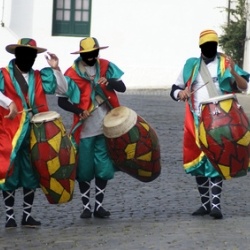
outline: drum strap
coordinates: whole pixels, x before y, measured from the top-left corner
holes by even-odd
[[[209,83],[206,85],[208,92],[210,98],[218,96],[219,94],[216,88],[209,71],[208,70],[208,69],[203,59],[201,60],[200,73],[202,78],[205,84],[207,82]]]
[[[13,70],[14,76],[16,79],[26,99],[27,96],[28,90],[28,85],[25,79],[20,71],[14,63],[13,64]]]

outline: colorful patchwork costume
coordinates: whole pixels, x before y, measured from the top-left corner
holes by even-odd
[[[49,64],[56,62],[53,68],[48,67],[41,70],[33,70],[32,66],[38,53],[46,52],[46,49],[37,47],[35,40],[28,38],[22,38],[15,44],[8,45],[6,49],[10,54],[15,54],[15,59],[11,60],[6,68],[2,68],[0,72],[0,125],[0,187],[3,191],[3,195],[6,209],[6,227],[16,227],[14,211],[15,190],[22,186],[24,197],[22,225],[33,227],[38,226],[42,223],[33,219],[30,215],[34,198],[35,189],[39,186],[38,178],[30,161],[30,135],[31,127],[30,122],[32,114],[49,110],[45,94],[65,93],[67,89],[67,84],[62,74],[58,69],[58,58],[54,55],[50,53],[50,59],[47,59]],[[13,117],[7,116],[13,112],[11,108],[14,104],[19,113],[15,113]],[[31,112],[23,111],[30,109]]]
[[[124,92],[126,88],[124,84],[120,79],[123,73],[115,64],[106,60],[97,58],[100,50],[108,47],[100,47],[96,38],[90,37],[80,40],[80,50],[70,54],[81,54],[75,61],[73,65],[64,73],[68,82],[77,86],[79,90],[68,94],[67,97],[59,97],[58,103],[61,108],[74,113],[73,124],[71,132],[72,138],[78,150],[77,171],[77,179],[82,197],[83,207],[83,211],[80,218],[90,218],[92,215],[90,204],[90,192],[91,180],[95,178],[95,187],[96,191],[95,200],[94,217],[105,218],[110,216],[110,212],[105,210],[102,205],[107,181],[113,178],[115,170],[113,163],[108,154],[106,143],[102,127],[104,117],[110,109],[119,106],[119,102],[115,91]]]
[[[175,100],[187,101],[185,111],[183,149],[183,162],[186,173],[196,176],[198,188],[201,198],[202,206],[192,214],[195,215],[202,215],[209,214],[216,219],[220,219],[223,217],[221,212],[220,199],[222,188],[222,179],[220,175],[215,169],[204,153],[201,149],[199,144],[197,128],[198,128],[200,112],[199,108],[201,101],[207,100],[210,96],[207,87],[203,86],[205,83],[201,75],[201,62],[204,61],[213,81],[213,83],[218,93],[221,95],[228,93],[246,91],[249,78],[249,74],[233,63],[234,76],[231,71],[227,66],[226,56],[217,52],[218,37],[215,31],[211,30],[206,30],[200,33],[199,45],[201,49],[201,58],[191,58],[187,60],[181,73],[172,87],[170,95]],[[189,98],[186,93],[187,88],[189,93],[194,91],[194,94]],[[211,195],[212,199],[210,205],[210,184],[211,186]]]

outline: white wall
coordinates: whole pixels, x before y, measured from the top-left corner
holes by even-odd
[[[199,56],[198,40],[200,31],[204,29],[211,28],[216,30],[220,34],[222,25],[227,21],[226,13],[222,8],[227,7],[227,0],[191,0],[187,1],[179,0],[125,0],[93,0],[92,7],[91,34],[99,40],[100,45],[109,45],[109,48],[101,51],[101,56],[112,61],[118,65],[125,73],[123,78],[128,88],[169,88],[173,83],[177,77],[186,59],[193,56]],[[11,43],[16,43],[16,36],[28,36],[36,39],[39,46],[48,48],[49,51],[54,52],[60,57],[60,63],[63,71],[70,66],[76,57],[69,53],[78,49],[80,38],[64,37],[51,37],[52,21],[52,0],[7,0],[4,5],[20,3],[28,5],[27,10],[33,9],[32,14],[26,14],[31,20],[19,22],[18,11],[12,11],[10,28],[15,34]],[[43,56],[39,55],[35,66],[39,68],[45,66],[46,62]],[[9,39],[3,39],[0,44],[0,54],[6,55],[4,48],[9,42]],[[7,63],[6,56],[0,57],[0,66]],[[0,27],[0,36],[3,37],[1,32],[3,32]],[[4,46],[1,45],[6,42]]]
[[[92,33],[101,39],[102,43],[111,45],[110,50],[104,53],[110,58],[121,65],[126,73],[125,78],[127,83],[134,87],[167,87],[171,85],[176,78],[186,58],[192,56],[199,56],[198,41],[199,34],[201,30],[208,28],[216,29],[220,33],[220,26],[226,21],[217,6],[225,6],[225,1],[211,0],[212,1],[200,0],[185,1],[181,0],[168,1],[164,0],[136,0],[138,1],[130,0],[125,1],[121,0],[114,1],[110,0],[103,1],[97,0],[93,10],[95,15],[101,17],[105,14],[106,21],[96,24],[93,20],[93,26]],[[103,11],[105,5],[110,6],[116,9],[115,14],[111,11],[112,15]]]
[[[33,24],[33,15],[34,1],[30,0],[28,0],[30,4],[27,4],[27,0],[16,0],[11,2],[13,2],[13,4],[10,13],[10,24],[9,26],[11,30],[15,31],[16,35],[19,37],[25,37],[27,33],[28,34],[32,34]],[[20,17],[21,18],[16,18],[16,17]],[[6,0],[5,3],[7,2]]]

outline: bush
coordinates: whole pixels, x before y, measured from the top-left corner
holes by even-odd
[[[219,39],[219,43],[220,47],[224,50],[225,54],[230,55],[241,68],[243,66],[244,50],[246,36],[247,10],[248,10],[247,5],[247,0],[228,0],[230,4],[229,3],[230,8],[223,8],[228,14],[228,23],[222,26],[223,33]],[[230,6],[234,5],[234,7]]]

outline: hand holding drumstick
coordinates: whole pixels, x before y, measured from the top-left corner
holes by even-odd
[[[190,87],[188,86],[183,90],[181,90],[178,94],[178,100],[180,101],[184,101],[184,102],[188,100],[190,96]]]
[[[79,114],[80,120],[84,120],[88,118],[93,112],[105,103],[110,99],[110,96],[108,96],[107,99],[106,99],[99,104],[94,107],[94,109],[89,112],[90,111],[84,110],[83,111],[80,115]]]
[[[20,114],[24,112],[31,112],[32,110],[32,108],[26,109],[24,109],[20,111],[18,111],[16,106],[14,102],[12,102],[9,106],[10,111],[8,115],[7,115],[3,117],[6,118],[13,120],[16,116],[16,115]],[[38,106],[36,107],[38,108],[44,106],[43,104]]]
[[[14,102],[11,102],[10,106],[9,104],[9,110],[10,110],[9,114],[4,117],[7,118],[11,120],[13,120],[16,116],[18,113],[17,107],[15,103]]]
[[[185,89],[180,91],[178,95],[179,102],[180,101],[187,101],[192,94],[193,94],[203,87],[209,83],[207,81],[206,83],[202,85],[198,88],[195,90],[191,92],[190,91],[190,87],[187,86]]]

